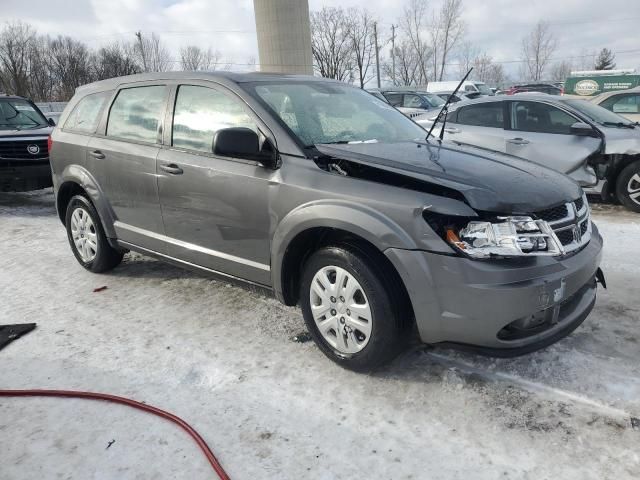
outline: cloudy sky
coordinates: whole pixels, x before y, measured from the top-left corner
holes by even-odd
[[[157,32],[176,58],[181,45],[194,44],[219,50],[225,60],[234,64],[233,69],[244,70],[249,59],[258,58],[252,0],[0,0],[0,21],[22,20],[29,23],[42,33],[71,35],[94,46],[120,39],[132,40],[134,31]],[[554,58],[571,58],[578,67],[584,54],[606,47],[616,52],[617,68],[640,68],[640,35],[637,28],[640,23],[640,0],[464,0],[464,19],[467,25],[467,39],[498,61],[504,62],[505,69],[512,77],[517,76],[521,39],[540,19],[550,22],[559,46]],[[310,10],[316,10],[324,6],[365,7],[378,17],[381,41],[391,36],[391,25],[398,22],[405,0],[309,0]],[[433,9],[437,8],[441,0],[426,0]]]

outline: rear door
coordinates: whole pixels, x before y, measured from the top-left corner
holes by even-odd
[[[246,127],[257,131],[267,131],[265,127],[258,129],[259,120],[239,98],[225,88],[208,83],[200,83],[178,85],[172,110],[167,115],[167,125],[173,124],[165,136],[165,144],[158,157],[157,173],[162,214],[170,255],[181,260],[262,284],[270,284],[270,228],[272,216],[269,207],[268,193],[271,181],[277,181],[279,174],[253,161],[213,155],[212,148],[214,135],[219,129],[231,127]]]
[[[505,152],[505,132],[504,128],[505,124],[503,102],[499,101],[493,102],[484,102],[463,106],[457,109],[454,122],[447,122],[445,129],[445,137],[450,140],[481,147],[500,152]]]
[[[600,148],[601,140],[596,138],[571,134],[571,125],[582,120],[553,105],[541,102],[529,101],[509,101],[509,126],[506,143],[507,153],[541,164],[571,176],[583,186],[591,186],[598,182],[595,174],[591,169],[586,167],[586,159]]]
[[[92,169],[114,213],[116,220],[114,225],[118,239],[144,248],[163,253],[165,249],[163,238],[164,229],[160,209],[156,173],[156,158],[160,149],[163,122],[169,91],[168,85],[158,83],[123,87],[117,92],[101,128],[101,134],[94,136],[89,142],[87,152],[93,163]]]

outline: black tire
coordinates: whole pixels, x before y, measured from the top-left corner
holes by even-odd
[[[324,247],[312,254],[304,265],[300,288],[300,303],[307,328],[318,347],[326,356],[344,368],[360,372],[372,371],[390,362],[401,352],[409,337],[404,305],[405,299],[396,281],[397,275],[393,275],[380,266],[381,262],[367,251],[350,245]],[[357,353],[345,354],[333,347],[323,336],[318,328],[312,314],[310,294],[311,284],[316,273],[328,265],[342,268],[355,278],[362,288],[370,306],[372,316],[371,331],[368,343]]]
[[[626,166],[619,174],[616,183],[616,194],[617,198],[624,206],[633,211],[640,213],[640,197],[637,197],[635,201],[631,196],[631,192],[629,190],[630,181],[635,190],[635,186],[640,189],[640,168],[640,161],[637,161]],[[632,178],[637,175],[637,180]]]
[[[108,271],[116,267],[122,260],[123,256],[123,252],[115,249],[110,245],[107,239],[98,214],[90,200],[80,194],[72,197],[67,207],[65,218],[65,224],[69,243],[76,259],[84,268],[94,273],[100,273]],[[77,208],[82,208],[89,216],[94,226],[90,233],[95,233],[97,247],[94,258],[88,262],[83,259],[74,242],[71,225],[71,221],[73,213]]]

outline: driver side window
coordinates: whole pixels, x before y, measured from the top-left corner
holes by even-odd
[[[211,153],[212,149],[213,137],[218,130],[231,127],[246,127],[258,132],[256,124],[246,111],[240,101],[220,91],[207,87],[187,85],[180,85],[175,102],[172,137],[172,145],[175,147]]]
[[[571,115],[551,105],[535,102],[517,102],[512,102],[511,109],[511,126],[512,130],[522,131],[526,132],[560,134],[571,134],[571,126],[579,120]]]

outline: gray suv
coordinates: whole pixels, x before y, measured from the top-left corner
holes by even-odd
[[[113,269],[130,249],[174,263],[269,289],[286,305],[300,305],[309,330],[320,349],[335,362],[357,371],[370,370],[391,360],[416,334],[425,344],[450,343],[495,355],[518,355],[547,345],[570,333],[587,317],[595,302],[602,243],[579,185],[564,175],[523,160],[506,160],[502,155],[425,138],[426,132],[391,106],[360,89],[335,81],[303,76],[174,72],[138,75],[97,82],[78,89],[51,137],[51,158],[57,207],[75,257],[84,268],[96,273]]]

